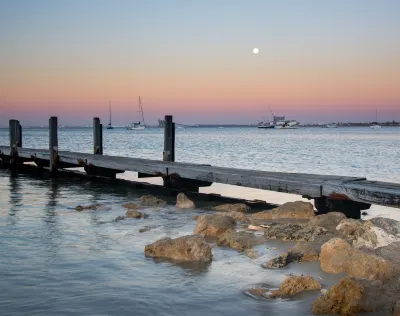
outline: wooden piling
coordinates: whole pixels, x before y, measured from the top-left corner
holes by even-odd
[[[14,119],[10,119],[12,120],[9,120],[9,134],[10,144],[10,148],[15,147],[22,147],[22,130],[19,121]]]
[[[58,154],[58,121],[57,117],[50,117],[49,122],[49,139],[50,161],[50,170],[51,174],[55,174],[58,168],[58,159],[59,161]]]
[[[98,154],[102,155],[103,153],[103,148],[102,129],[102,124],[100,124],[100,119],[97,117],[96,116],[93,120],[93,138],[94,150],[94,154]]]
[[[165,116],[164,137],[164,144],[163,161],[168,161],[172,162],[175,161],[175,123],[173,123],[173,118],[170,114]]]

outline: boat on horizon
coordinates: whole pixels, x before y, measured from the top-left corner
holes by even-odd
[[[329,128],[338,128],[338,125],[335,123],[329,123],[331,124],[327,124],[326,127]]]
[[[106,128],[107,129],[114,129],[114,127],[112,126],[111,117],[112,119],[111,114],[111,105],[109,101],[109,123]]]
[[[299,122],[295,120],[284,120],[282,121],[277,122],[274,128],[277,129],[298,129],[299,127]]]
[[[371,127],[369,128],[376,129],[381,129],[382,127],[383,126],[379,125],[378,120],[378,110],[376,110],[376,121],[371,123],[373,124],[369,126]]]
[[[130,126],[127,127],[128,130],[144,130],[146,127],[145,123],[143,110],[141,102],[141,98],[139,95],[139,108],[138,113],[139,111],[139,116],[141,116],[143,123],[139,120],[139,122],[135,123],[136,122],[132,122]]]

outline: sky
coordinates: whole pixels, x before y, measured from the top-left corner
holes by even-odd
[[[0,125],[8,125],[9,118],[19,119],[22,125],[46,125],[50,116],[58,116],[60,125],[90,125],[93,117],[99,116],[104,124],[108,124],[108,106],[111,101],[114,125],[125,125],[138,120],[138,97],[141,96],[146,123],[155,124],[157,119],[171,113],[176,122],[183,124],[209,123],[218,124],[254,124],[270,115],[269,104],[274,114],[297,120],[303,123],[365,121],[374,121],[377,110],[379,121],[400,120],[400,0],[273,1],[261,0],[77,0],[60,1],[46,0],[0,0]],[[258,55],[252,52],[256,46],[259,50]]]

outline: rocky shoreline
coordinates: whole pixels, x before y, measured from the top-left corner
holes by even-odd
[[[208,264],[213,261],[211,242],[216,243],[216,247],[228,247],[241,254],[247,255],[250,261],[262,255],[252,248],[258,245],[265,244],[270,240],[277,240],[295,242],[295,245],[276,257],[261,264],[264,269],[280,269],[290,264],[298,264],[301,271],[301,263],[319,260],[319,266],[322,271],[332,274],[346,274],[337,283],[328,289],[324,288],[320,281],[308,275],[291,275],[282,282],[278,289],[249,284],[247,292],[251,297],[264,300],[291,299],[306,291],[318,291],[320,295],[309,308],[316,315],[357,315],[362,312],[384,312],[388,314],[400,316],[400,221],[379,217],[367,221],[350,219],[341,213],[335,212],[317,216],[311,203],[299,201],[286,203],[274,209],[255,213],[246,204],[227,204],[215,206],[204,215],[195,216],[196,224],[192,234],[173,239],[163,238],[145,246],[144,253],[146,257],[161,258],[184,262],[199,262]],[[146,208],[161,208],[167,203],[158,197],[148,196],[141,196],[140,203],[128,203],[123,206],[127,209],[125,216],[119,216],[115,221],[120,221],[129,218],[145,221],[148,216]],[[176,207],[183,210],[195,208],[195,203],[182,193],[177,196]],[[76,211],[95,210],[94,206],[78,206]],[[142,232],[150,230],[152,226],[144,226]]]

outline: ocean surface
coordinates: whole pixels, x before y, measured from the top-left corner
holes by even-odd
[[[246,290],[255,286],[277,287],[289,273],[308,274],[320,279],[324,289],[328,288],[342,276],[327,274],[321,271],[317,262],[305,264],[290,264],[286,269],[266,270],[259,265],[289,248],[293,244],[276,241],[270,241],[255,248],[264,256],[254,260],[231,249],[213,246],[213,261],[210,265],[182,264],[145,258],[143,251],[145,245],[167,236],[174,238],[192,233],[195,223],[191,216],[207,213],[204,209],[182,210],[175,208],[172,199],[163,209],[149,208],[144,210],[150,217],[146,219],[131,219],[115,222],[115,217],[124,215],[125,211],[122,205],[126,202],[137,202],[140,196],[147,192],[87,182],[44,180],[32,176],[18,175],[0,169],[0,315],[270,315],[311,315],[311,303],[320,293],[316,292],[304,293],[292,300],[261,300],[250,296]],[[377,131],[366,128],[345,128],[331,129],[307,128],[295,130],[259,130],[255,128],[184,128],[176,130],[176,161],[202,163],[222,166],[288,172],[303,172],[352,176],[363,176],[369,179],[400,183],[400,128],[383,128]],[[163,143],[163,130],[129,131],[124,129],[104,130],[104,154],[158,159],[162,159]],[[301,198],[290,195],[215,184],[203,191],[247,198],[261,198],[273,203],[280,203]],[[88,128],[59,129],[59,149],[92,153],[92,130]],[[48,148],[48,129],[23,129],[23,147]],[[368,217],[381,215],[399,219],[399,209],[372,206]],[[101,203],[101,208],[95,211],[75,212],[75,206]],[[8,145],[8,130],[0,130],[0,145]],[[121,176],[130,179],[136,179],[133,172]],[[138,232],[144,226],[151,226],[150,230],[143,233]],[[144,180],[152,183],[158,179]]]

